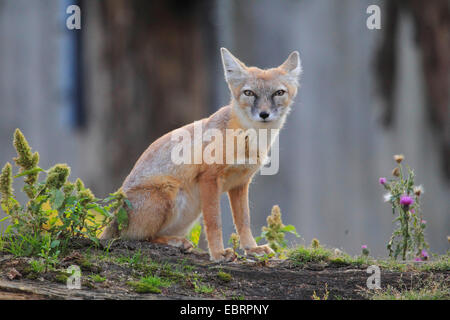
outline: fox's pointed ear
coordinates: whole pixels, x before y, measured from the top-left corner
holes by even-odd
[[[302,72],[302,67],[300,58],[299,53],[298,51],[293,51],[289,56],[285,62],[280,66],[280,68],[287,72],[289,75],[296,79],[298,79]]]
[[[224,69],[225,79],[228,83],[236,80],[240,80],[247,75],[247,71],[245,69],[245,64],[232,55],[227,49],[222,47],[221,52],[222,60]]]

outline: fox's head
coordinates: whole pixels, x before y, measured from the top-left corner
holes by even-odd
[[[256,67],[248,67],[242,62],[235,57],[225,48],[221,48],[222,59],[225,75],[225,79],[230,89],[232,98],[232,104],[241,121],[244,126],[261,128],[268,127],[281,127],[297,93],[299,77],[302,71],[299,55],[297,51],[292,52],[284,63],[278,67],[264,70]]]

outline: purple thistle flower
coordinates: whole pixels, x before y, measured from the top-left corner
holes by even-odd
[[[407,195],[402,195],[400,198],[400,204],[404,206],[408,206],[407,207],[413,204],[414,203],[414,199],[411,197]]]
[[[428,259],[429,255],[428,253],[424,248],[421,252],[421,256],[426,259],[427,257]]]
[[[380,179],[379,177],[379,182],[381,185],[385,185],[387,181],[387,179],[383,177],[381,177]]]
[[[421,261],[421,259],[417,257],[415,259],[416,263],[417,261]]]
[[[368,256],[369,254],[369,250],[367,246],[368,245],[363,245],[361,246],[362,250],[362,254],[365,256]]]

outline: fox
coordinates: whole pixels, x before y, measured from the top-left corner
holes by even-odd
[[[233,261],[236,257],[233,249],[224,247],[223,240],[220,201],[222,193],[228,193],[234,225],[240,240],[240,248],[248,255],[261,255],[274,253],[268,245],[257,245],[251,231],[249,201],[249,187],[254,176],[264,163],[271,146],[272,138],[265,150],[258,150],[262,156],[258,156],[256,163],[188,163],[176,164],[171,158],[171,152],[177,142],[172,138],[182,131],[194,134],[195,124],[200,125],[203,130],[214,129],[224,133],[230,129],[245,133],[250,129],[277,129],[277,133],[283,126],[297,94],[302,67],[298,51],[293,51],[281,65],[275,68],[263,69],[256,67],[248,67],[225,48],[220,48],[225,79],[231,95],[230,103],[208,117],[169,132],[152,143],[139,158],[131,171],[122,184],[121,189],[131,203],[131,207],[127,209],[128,217],[128,225],[119,231],[117,219],[107,226],[100,238],[105,239],[120,237],[125,239],[146,241],[179,247],[189,251],[193,245],[185,236],[202,215],[210,259],[216,262]],[[201,152],[206,148],[206,143],[201,142]],[[224,150],[228,147],[224,144],[220,144]]]

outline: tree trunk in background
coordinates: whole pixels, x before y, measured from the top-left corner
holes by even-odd
[[[432,0],[428,1],[412,0],[406,1],[390,1],[386,3],[386,27],[383,34],[384,37],[377,55],[376,68],[380,92],[386,101],[383,121],[386,126],[392,125],[394,112],[396,69],[398,61],[396,48],[398,25],[402,13],[406,12],[412,15],[415,32],[415,42],[421,54],[421,60],[424,76],[428,108],[428,117],[432,123],[442,146],[443,171],[446,177],[450,181],[450,98],[449,94],[450,78],[450,2],[446,0]]]
[[[208,20],[210,1],[181,2],[175,1],[136,1],[115,0],[95,3],[86,0],[83,4],[85,16],[84,26],[89,37],[83,40],[86,44],[85,57],[87,78],[92,67],[100,69],[106,84],[96,84],[96,79],[85,79],[92,82],[91,86],[106,86],[99,90],[104,93],[103,98],[96,97],[100,91],[90,88],[86,96],[89,132],[86,139],[93,138],[92,150],[101,153],[103,164],[103,173],[98,174],[102,182],[92,181],[96,189],[103,193],[111,192],[118,188],[140,155],[155,139],[173,129],[207,116],[212,97],[208,79],[209,49],[214,37]],[[93,42],[102,41],[97,53],[89,49],[99,45]],[[93,36],[90,28],[95,28],[99,38]],[[111,179],[106,184],[104,179]]]

